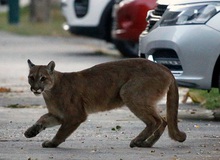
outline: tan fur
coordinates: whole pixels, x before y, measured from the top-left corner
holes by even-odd
[[[55,137],[50,141],[46,141],[41,145],[44,147],[57,147],[60,143],[64,142],[69,135],[76,130],[79,125],[86,120],[88,114],[103,111],[114,109],[125,105],[141,120],[146,124],[146,128],[133,140],[131,142],[130,147],[150,147],[160,138],[167,124],[168,126],[169,134],[171,138],[182,143],[186,138],[186,133],[179,131],[177,124],[178,104],[178,90],[175,79],[169,70],[164,66],[142,59],[129,59],[119,61],[100,64],[88,69],[78,72],[66,73],[62,73],[54,70],[55,64],[52,60],[47,66],[34,65],[29,59],[28,62],[30,68],[29,79],[29,83],[31,86],[31,90],[36,94],[43,94],[48,109],[48,113],[44,115],[31,127],[24,133],[27,138],[33,137],[45,129],[57,125],[61,125]],[[160,116],[156,111],[157,102],[167,93],[167,121]]]

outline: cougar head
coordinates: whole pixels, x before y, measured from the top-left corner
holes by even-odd
[[[53,87],[54,81],[53,75],[55,66],[55,62],[53,61],[52,61],[47,65],[36,65],[34,64],[28,59],[29,70],[28,81],[31,87],[30,86],[30,90],[36,95],[39,95],[44,92],[44,91],[49,90]]]

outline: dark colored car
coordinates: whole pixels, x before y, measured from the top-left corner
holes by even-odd
[[[113,26],[112,35],[114,43],[119,50],[124,56],[133,57],[137,57],[138,55],[138,44],[139,36],[141,33],[146,27],[147,23],[145,19],[148,11],[154,9],[156,6],[156,0],[124,0],[120,1],[116,1],[116,2],[113,9],[113,20],[114,18]]]

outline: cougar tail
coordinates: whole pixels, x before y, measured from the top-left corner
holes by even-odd
[[[178,111],[179,99],[178,88],[175,79],[173,79],[173,81],[169,87],[169,89],[167,95],[167,119],[168,129],[169,135],[173,140],[181,142],[185,141],[186,137],[186,134],[178,129]]]

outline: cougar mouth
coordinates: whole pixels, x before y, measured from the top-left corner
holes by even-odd
[[[31,90],[36,96],[40,95],[43,91],[42,89],[34,90],[36,89],[31,89]]]

